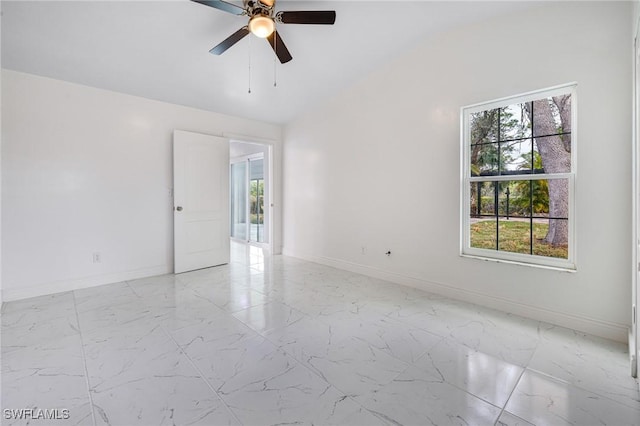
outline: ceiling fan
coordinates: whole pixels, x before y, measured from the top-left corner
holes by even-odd
[[[275,28],[276,24],[314,24],[331,25],[335,23],[336,11],[283,11],[275,12],[275,0],[243,0],[244,7],[220,0],[192,0],[192,1],[230,13],[240,16],[249,16],[249,24],[241,28],[219,44],[211,49],[210,53],[220,55],[250,33],[262,38],[266,38],[281,63],[288,62],[293,58]]]

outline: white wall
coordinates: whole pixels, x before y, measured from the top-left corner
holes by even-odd
[[[633,26],[633,30],[632,34],[635,36],[638,32],[638,26],[640,23],[640,0],[634,0],[633,3],[633,11],[632,18]]]
[[[639,264],[638,259],[637,244],[638,240],[638,223],[640,218],[638,216],[638,169],[640,166],[638,159],[638,128],[639,124],[637,119],[638,115],[636,97],[638,82],[636,70],[636,49],[634,45],[632,53],[632,65],[634,94],[633,107],[633,136],[632,143],[635,148],[634,154],[631,159],[634,164],[632,179],[635,179],[636,186],[633,187],[632,198],[632,202],[635,203],[633,211],[632,224],[633,231],[632,236],[632,243],[635,249],[633,253],[631,269],[632,289],[632,300],[637,311],[640,306],[640,297],[638,291],[638,271],[635,265]],[[634,367],[632,359],[632,372],[635,367],[637,376],[638,359],[640,359],[640,337],[638,334],[638,322],[636,317],[635,327],[630,338],[630,353],[636,353],[635,362]],[[638,35],[638,26],[640,22],[640,0],[633,1],[632,25],[633,30],[630,38],[635,42]]]
[[[233,159],[237,157],[241,157],[253,154],[262,153],[266,159],[267,158],[268,152],[268,146],[261,144],[247,142],[235,141],[232,140],[230,144],[230,158]]]
[[[367,77],[329,102],[284,127],[284,253],[378,276],[451,296],[625,341],[630,320],[630,220],[631,90],[630,25],[631,3],[542,3],[527,11],[459,29],[424,41],[417,48]],[[578,185],[577,194],[578,272],[571,273],[459,257],[460,161],[460,107],[467,105],[574,81],[578,81]],[[392,257],[383,255],[391,249]]]
[[[2,109],[4,114],[2,132],[2,211],[3,297],[7,300],[170,272],[173,266],[172,183],[172,130],[178,129],[224,136],[231,134],[274,141],[279,156],[281,130],[278,126],[150,100],[7,70],[2,71]],[[102,263],[93,263],[93,252],[101,253]]]
[[[0,311],[3,306],[3,295],[2,289],[3,287],[1,270],[2,272],[2,249],[0,243]],[[0,187],[1,189],[2,171],[2,159],[1,161],[2,153],[2,136],[0,130]],[[2,97],[2,79],[1,48],[0,51],[0,100]],[[1,190],[0,192],[0,225],[2,221],[1,217],[2,207],[2,203]],[[2,107],[0,101],[0,129],[2,129]],[[2,45],[1,40],[1,23],[2,19],[0,19],[0,46]],[[2,229],[1,224],[0,227],[0,242],[2,238]],[[0,17],[2,13],[2,2],[0,2]]]

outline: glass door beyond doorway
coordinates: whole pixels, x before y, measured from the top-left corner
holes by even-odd
[[[265,196],[264,163],[264,158],[250,157],[252,158],[231,164],[231,237],[247,241],[262,243],[266,242],[265,235],[265,216],[264,212]]]
[[[231,196],[230,204],[231,210],[231,237],[247,241],[247,201],[248,197],[247,172],[247,161],[240,162],[231,164],[231,186],[230,190]]]
[[[249,160],[249,198],[250,220],[250,227],[249,240],[256,242],[264,242],[264,160],[262,159]]]

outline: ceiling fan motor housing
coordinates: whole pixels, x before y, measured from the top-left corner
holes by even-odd
[[[252,18],[259,15],[267,17],[273,19],[273,15],[274,7],[263,3],[259,1],[248,1],[245,9],[248,16]]]

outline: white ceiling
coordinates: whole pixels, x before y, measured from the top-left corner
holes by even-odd
[[[337,18],[334,26],[294,25],[279,25],[278,30],[294,58],[290,63],[274,65],[274,55],[267,42],[251,36],[244,39],[220,56],[211,55],[208,50],[247,23],[246,19],[186,0],[148,1],[2,1],[2,66],[6,68],[211,111],[276,123],[285,123],[323,99],[337,92],[432,34],[500,14],[524,9],[528,3],[517,1],[483,2],[435,1],[277,1],[276,10],[336,10]],[[249,56],[251,60],[251,93],[249,94]],[[275,67],[278,87],[273,87]]]

